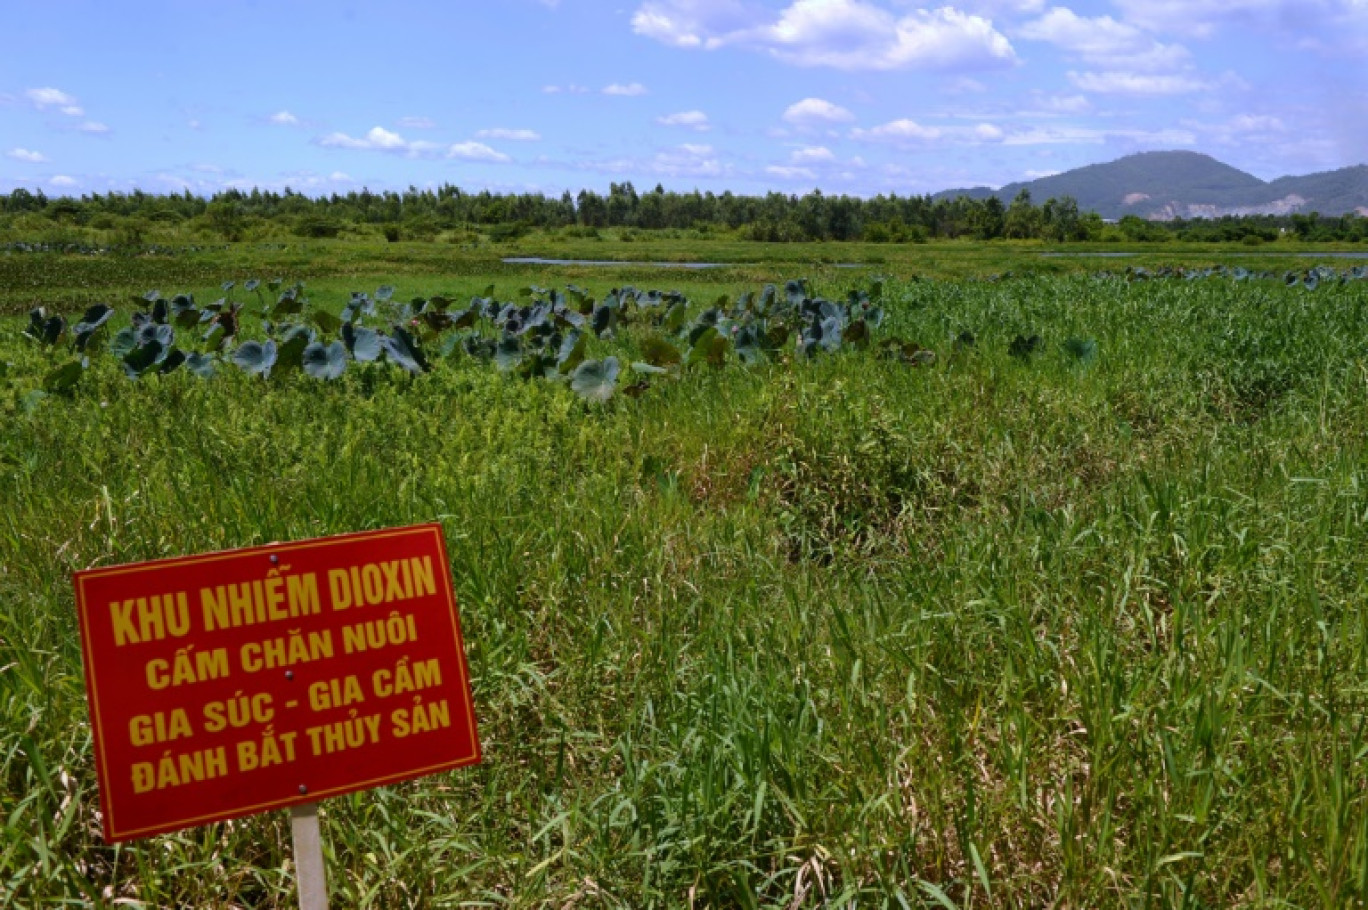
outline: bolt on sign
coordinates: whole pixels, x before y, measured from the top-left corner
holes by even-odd
[[[442,527],[434,524],[80,571],[74,577],[106,840],[121,841],[300,804],[478,763],[480,754],[468,672]]]

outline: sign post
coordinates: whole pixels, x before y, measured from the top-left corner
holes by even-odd
[[[292,842],[297,873],[300,902],[300,910],[328,910],[328,903],[325,870],[323,860],[317,803],[310,803],[291,807]]]
[[[434,524],[79,571],[74,578],[106,841],[123,841],[281,808],[291,808],[302,907],[327,908],[316,803],[324,798],[402,781],[478,763],[480,754],[468,672],[442,527]]]

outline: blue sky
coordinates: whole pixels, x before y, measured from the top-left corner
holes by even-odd
[[[211,0],[52,0],[39,4],[5,0],[0,24],[0,191],[23,185],[53,195],[132,190],[210,193],[226,187],[292,188],[309,194],[442,185],[507,192],[606,189],[610,181],[722,192],[924,193],[957,186],[1004,184],[1154,148],[1203,151],[1266,179],[1368,162],[1368,0],[950,0],[950,5],[900,0],[450,0],[215,2]]]

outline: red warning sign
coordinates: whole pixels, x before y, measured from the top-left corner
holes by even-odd
[[[82,571],[74,575],[106,840],[121,841],[294,805],[477,763],[480,755],[469,677],[442,528],[433,524]]]

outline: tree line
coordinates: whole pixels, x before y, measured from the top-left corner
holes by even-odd
[[[191,194],[108,193],[53,198],[21,188],[0,196],[0,227],[32,223],[24,219],[36,215],[59,224],[90,228],[185,225],[226,241],[261,237],[263,224],[303,237],[336,237],[367,227],[393,240],[430,240],[449,232],[479,233],[503,241],[535,229],[593,233],[600,229],[726,231],[745,239],[772,242],[823,241],[916,242],[932,239],[1038,239],[1056,242],[1119,240],[1159,242],[1172,239],[1233,242],[1264,242],[1289,233],[1301,239],[1353,241],[1368,238],[1368,219],[1358,217],[1322,218],[1318,215],[1262,216],[1153,222],[1131,216],[1109,225],[1095,213],[1083,212],[1073,197],[1050,198],[1038,205],[1024,189],[1007,205],[997,198],[880,195],[868,198],[810,192],[801,196],[772,192],[762,196],[668,191],[661,186],[640,194],[631,182],[612,183],[606,195],[589,190],[564,194],[468,192],[449,184],[436,189],[373,192],[367,189],[312,197],[287,188],[282,191],[228,189],[207,197]]]

